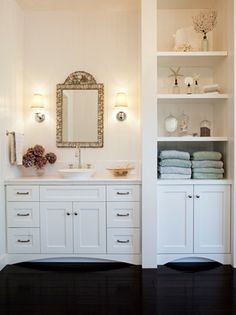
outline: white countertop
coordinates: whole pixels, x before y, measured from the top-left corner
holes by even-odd
[[[133,176],[118,177],[108,176],[104,177],[100,176],[96,176],[84,179],[66,179],[56,175],[54,176],[36,176],[24,177],[12,178],[8,178],[4,180],[5,185],[25,185],[29,184],[46,185],[48,184],[53,185],[76,185],[81,184],[85,185],[88,184],[92,185],[103,184],[103,185],[110,184],[116,185],[123,184],[128,184],[126,185],[133,184],[141,184],[141,179]]]

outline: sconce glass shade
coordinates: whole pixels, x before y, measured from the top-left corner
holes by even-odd
[[[44,104],[44,100],[42,95],[40,94],[34,94],[32,103],[31,108],[35,113],[35,120],[38,122],[43,122],[45,119],[45,114],[41,113],[41,110],[45,108]]]
[[[115,107],[128,107],[127,100],[127,94],[125,93],[118,93],[117,92],[116,97]]]
[[[118,107],[122,108],[126,108],[128,107],[127,98],[127,94],[125,93],[117,93],[116,96],[115,107],[120,108]],[[126,119],[127,115],[124,111],[119,111],[116,116],[117,120],[122,121],[124,121]]]

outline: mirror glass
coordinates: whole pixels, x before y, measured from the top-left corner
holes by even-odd
[[[76,147],[78,144],[82,147],[103,147],[103,122],[104,100],[104,89],[103,84],[98,84],[92,75],[82,71],[71,73],[63,84],[57,84],[57,147]]]
[[[63,141],[76,142],[97,142],[98,117],[97,113],[98,91],[96,90],[63,90],[63,124],[62,128],[63,132]]]

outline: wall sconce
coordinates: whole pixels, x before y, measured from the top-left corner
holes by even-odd
[[[127,94],[125,93],[117,93],[116,96],[115,107],[120,108],[121,110],[117,113],[116,117],[118,121],[124,121],[126,119],[127,115],[122,109],[128,107],[127,98]]]
[[[44,114],[40,111],[45,108],[44,104],[44,100],[42,95],[40,94],[34,94],[33,96],[33,100],[31,108],[35,113],[35,120],[40,123],[44,121],[45,119],[45,114]]]

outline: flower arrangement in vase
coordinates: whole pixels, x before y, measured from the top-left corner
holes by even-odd
[[[200,11],[200,13],[192,18],[193,20],[193,26],[195,31],[199,33],[203,33],[202,46],[202,51],[208,51],[208,44],[207,33],[213,30],[217,23],[217,12],[214,10],[202,10],[204,11]]]
[[[23,156],[23,158],[22,163],[25,168],[34,167],[35,167],[37,175],[42,175],[44,172],[44,168],[47,163],[52,164],[56,163],[57,157],[54,153],[50,152],[45,154],[45,150],[43,146],[37,144],[33,147],[27,149],[27,151]]]

